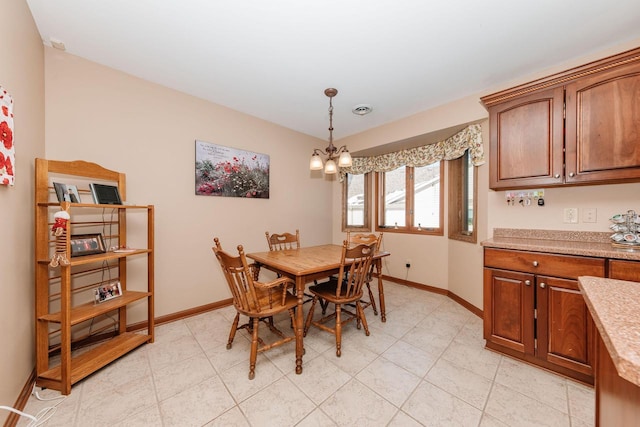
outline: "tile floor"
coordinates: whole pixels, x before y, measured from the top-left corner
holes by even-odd
[[[342,357],[336,358],[333,335],[312,328],[305,340],[304,372],[296,376],[293,342],[258,355],[255,380],[248,381],[249,340],[246,331],[240,331],[231,350],[225,348],[234,309],[230,307],[156,327],[156,343],[143,346],[74,386],[71,394],[59,404],[47,426],[376,426],[554,426],[581,427],[594,425],[594,390],[589,387],[483,349],[482,320],[446,297],[386,282],[387,322],[383,323],[368,308],[366,312],[372,334],[368,337],[352,323],[344,329]],[[33,414],[55,402],[38,400],[32,396],[24,411]],[[41,390],[37,393],[44,398],[60,395],[52,390]],[[279,321],[287,330],[288,317]],[[28,419],[22,418],[18,425],[27,426]]]

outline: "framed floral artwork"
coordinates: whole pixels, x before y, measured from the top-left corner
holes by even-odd
[[[15,160],[13,117],[13,100],[7,91],[0,85],[0,184],[5,185],[14,185],[15,173],[14,174]]]
[[[195,145],[195,195],[269,199],[269,155],[257,153],[219,145],[196,140]]]

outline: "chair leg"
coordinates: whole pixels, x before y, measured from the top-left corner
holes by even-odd
[[[375,301],[372,290],[371,291],[370,283],[368,282],[366,283],[368,290],[369,297],[370,299],[370,303],[372,307],[374,314],[375,315],[379,314],[378,313]]]
[[[336,314],[335,326],[336,344],[336,356],[339,357],[341,356],[341,326],[342,328],[341,321],[341,309],[340,304],[336,304],[335,312]]]
[[[257,357],[258,339],[258,334],[259,318],[252,318],[253,326],[250,359],[250,368],[248,376],[249,380],[253,380],[255,376],[255,369]]]
[[[232,348],[232,344],[236,333],[240,315],[241,314],[237,313],[232,324],[231,330],[229,336],[228,342],[226,347],[227,349],[231,349]]]
[[[326,310],[328,306],[329,302],[321,298],[320,303],[320,305],[322,309],[322,314],[324,315],[326,314]]]
[[[364,310],[361,305],[360,301],[356,301],[356,311],[358,315],[358,316],[362,322],[363,328],[364,326],[366,336],[369,336],[370,334],[368,327],[368,326],[364,312]]]
[[[303,332],[303,336],[307,336],[306,335],[310,327],[311,322],[312,320],[315,307],[317,301],[317,297],[315,295],[308,313]]]

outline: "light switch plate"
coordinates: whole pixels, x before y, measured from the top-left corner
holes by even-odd
[[[563,222],[565,223],[569,223],[574,224],[578,223],[578,208],[564,208]]]

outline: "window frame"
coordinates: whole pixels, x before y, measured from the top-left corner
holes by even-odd
[[[405,189],[413,189],[410,191],[405,191],[405,226],[397,226],[399,227],[381,225],[384,215],[384,209],[385,205],[384,201],[385,187],[384,178],[386,172],[376,172],[375,181],[375,198],[376,202],[375,217],[375,230],[382,232],[425,235],[444,236],[444,180],[445,176],[444,171],[444,161],[440,160],[440,167],[439,211],[439,227],[435,228],[419,228],[413,225],[414,191],[413,173],[415,168],[412,166],[405,166]]]
[[[449,200],[448,207],[448,239],[463,241],[470,243],[477,243],[477,223],[478,211],[477,207],[478,203],[477,197],[478,193],[478,168],[472,165],[468,149],[463,156],[455,160],[448,161],[448,183],[449,187],[448,196]],[[473,215],[473,230],[470,232],[466,230],[465,217],[461,212],[467,205],[468,196],[469,192],[467,174],[470,167],[473,171],[473,201],[472,205]]]
[[[342,232],[351,231],[362,232],[371,231],[371,214],[370,210],[371,204],[371,175],[373,174],[368,172],[364,174],[364,187],[363,216],[364,222],[363,226],[351,226],[347,223],[348,217],[347,213],[348,191],[348,183],[350,174],[346,174],[342,186]],[[352,174],[350,175],[357,176]]]

